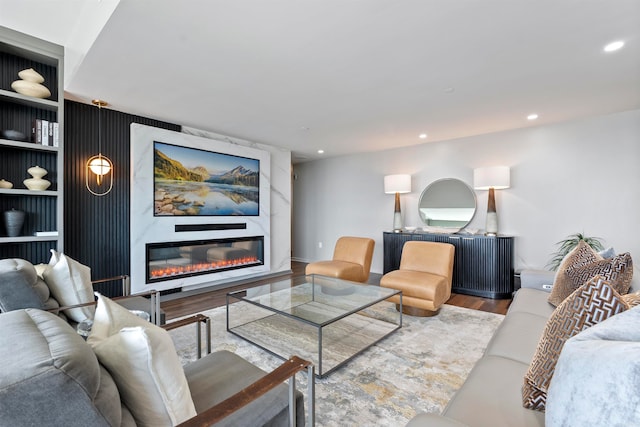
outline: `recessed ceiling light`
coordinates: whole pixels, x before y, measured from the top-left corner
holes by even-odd
[[[419,135],[419,138],[422,139],[426,139],[428,135],[425,133],[423,133]]]
[[[456,89],[452,87],[448,87],[444,89],[444,92],[447,93],[453,93],[455,90]]]
[[[532,114],[531,114],[527,116],[527,119],[530,120],[535,120],[539,117],[538,114],[534,114],[536,113]]]
[[[324,150],[320,149],[318,150],[317,151],[318,154],[323,154],[324,152]]]
[[[624,41],[617,41],[610,43],[605,46],[604,49],[605,52],[612,52],[616,51],[620,49],[625,45]]]

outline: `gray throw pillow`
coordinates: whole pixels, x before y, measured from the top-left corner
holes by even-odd
[[[34,266],[28,261],[21,259],[2,259],[0,262],[0,311],[5,312],[27,308],[33,308],[44,309],[43,302],[34,288],[38,282],[38,278]]]
[[[635,307],[589,328],[566,341],[560,355],[548,392],[545,418],[547,427],[600,426],[640,426],[640,377],[638,373],[640,369],[640,327],[640,307]]]

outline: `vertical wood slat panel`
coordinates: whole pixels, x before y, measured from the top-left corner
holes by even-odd
[[[130,123],[137,123],[180,132],[180,126],[116,111],[105,108],[101,109],[102,154],[111,159],[114,165],[114,184],[111,192],[103,197],[94,196],[85,189],[85,163],[88,158],[98,153],[98,110],[96,106],[69,101],[65,101],[65,179],[64,183],[65,195],[65,252],[71,257],[92,268],[92,279],[100,279],[130,273],[130,152]],[[99,290],[105,294],[112,296],[120,294],[120,283],[106,285]]]

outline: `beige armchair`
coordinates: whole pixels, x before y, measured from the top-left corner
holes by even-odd
[[[400,269],[387,273],[381,278],[380,286],[395,289],[402,291],[402,309],[405,314],[424,317],[437,314],[440,308],[451,296],[454,254],[454,246],[447,243],[409,241],[404,244],[400,264]],[[400,302],[400,296],[395,296],[389,299],[399,308]]]
[[[338,278],[362,283],[367,282],[369,276],[374,247],[375,243],[373,239],[357,237],[340,237],[336,243],[332,260],[315,262],[311,263],[306,266],[305,274],[309,275],[314,274]]]

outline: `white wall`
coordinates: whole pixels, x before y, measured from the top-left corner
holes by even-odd
[[[412,175],[412,193],[400,195],[406,225],[422,226],[418,214],[418,203],[422,189],[435,180],[449,177],[458,178],[473,186],[473,168],[502,165],[511,166],[511,188],[495,191],[501,234],[516,236],[515,268],[544,268],[556,248],[554,244],[569,234],[580,232],[602,238],[619,253],[628,251],[640,261],[640,109],[590,119],[502,132],[379,152],[339,157],[299,164],[294,167],[293,196],[293,259],[308,261],[331,258],[335,240],[342,235],[368,236],[376,240],[372,272],[381,273],[383,268],[382,231],[392,229],[394,196],[383,193],[383,176],[388,174],[407,173]],[[488,191],[476,191],[478,208],[470,227],[484,229]]]

